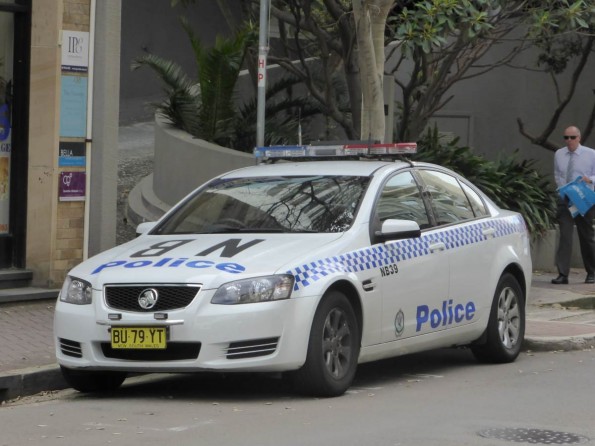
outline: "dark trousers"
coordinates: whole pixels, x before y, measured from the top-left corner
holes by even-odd
[[[559,200],[557,210],[557,217],[560,235],[558,249],[556,255],[556,264],[559,274],[567,276],[569,275],[573,241],[574,225],[576,225],[584,267],[587,273],[591,274],[595,273],[595,244],[593,224],[593,220],[595,217],[595,207],[591,208],[583,218],[580,214],[573,219],[566,202]]]

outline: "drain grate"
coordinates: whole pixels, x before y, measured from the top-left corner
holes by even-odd
[[[586,437],[570,433],[539,429],[515,428],[495,428],[491,429],[487,429],[477,433],[483,437],[503,440],[520,443],[541,444],[576,444],[585,443],[590,440]]]

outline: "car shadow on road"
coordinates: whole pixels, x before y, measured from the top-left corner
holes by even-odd
[[[190,373],[186,374],[155,374],[129,377],[120,389],[109,394],[77,394],[75,398],[110,399],[160,399],[164,398],[183,401],[236,402],[256,402],[279,401],[299,398],[314,399],[298,393],[286,375],[258,373]],[[359,365],[353,386],[348,390],[347,395],[402,384],[407,384],[420,378],[455,373],[458,369],[477,366],[477,362],[467,349],[442,349],[433,351],[403,356]]]

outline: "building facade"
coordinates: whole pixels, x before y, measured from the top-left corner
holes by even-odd
[[[115,193],[116,189],[120,28],[120,0],[0,0],[0,289],[12,285],[19,272],[25,272],[28,285],[44,288],[59,288],[67,271],[86,257],[114,245],[115,237]]]
[[[218,34],[230,32],[214,1],[201,2],[201,9],[172,8],[168,0],[0,0],[0,290],[12,286],[14,275],[23,272],[29,285],[45,288],[59,288],[67,271],[86,258],[115,245],[116,232],[118,124],[150,119],[154,111],[145,104],[161,97],[161,84],[150,70],[130,71],[130,64],[134,58],[147,53],[153,53],[177,62],[192,76],[196,67],[191,47],[179,21],[181,14],[194,24],[198,34],[207,44]],[[551,172],[553,153],[532,145],[519,134],[515,120],[522,118],[530,129],[538,131],[556,106],[555,97],[544,76],[504,67],[480,78],[471,79],[452,88],[452,101],[431,120],[482,155],[492,158],[519,148],[524,158],[537,159],[545,175]],[[569,124],[583,125],[592,107],[592,77],[585,76],[576,88],[583,98],[565,112],[558,134]],[[590,60],[587,70],[595,70],[595,61]]]

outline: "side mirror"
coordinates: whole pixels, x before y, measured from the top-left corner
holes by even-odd
[[[417,222],[410,220],[387,219],[382,224],[381,230],[375,232],[374,237],[375,238],[374,243],[379,243],[388,241],[412,238],[416,238],[421,236],[421,230]]]
[[[143,222],[145,223],[141,223],[137,226],[136,231],[137,236],[142,235],[147,233],[155,227],[156,223],[157,222]]]

